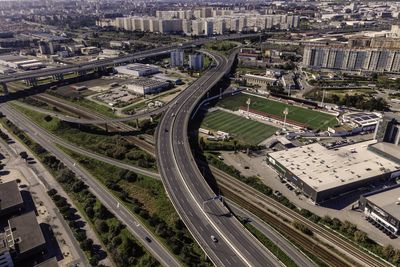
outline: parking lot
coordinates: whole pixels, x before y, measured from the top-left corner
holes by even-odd
[[[250,156],[241,152],[236,153],[232,152],[222,152],[221,155],[225,163],[234,167],[240,171],[242,175],[249,176],[256,176],[267,185],[272,188],[275,194],[281,193],[297,206],[308,210],[322,217],[326,216],[335,217],[343,221],[349,221],[357,225],[359,229],[367,233],[370,238],[381,244],[385,245],[390,244],[396,247],[400,247],[400,238],[392,238],[368,221],[364,213],[359,210],[353,208],[357,206],[358,202],[358,196],[365,191],[351,192],[333,200],[329,203],[325,203],[324,206],[316,206],[305,196],[299,193],[289,184],[281,180],[275,170],[269,166],[266,160],[266,151],[261,152]],[[372,190],[370,187],[368,190]]]

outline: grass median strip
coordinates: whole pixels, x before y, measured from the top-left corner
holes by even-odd
[[[168,198],[161,182],[145,176],[134,173],[100,161],[83,156],[68,149],[62,148],[63,151],[77,161],[83,167],[104,185],[117,197],[121,200],[123,204],[133,212],[143,223],[150,230],[163,242],[165,246],[177,256],[187,266],[209,266],[213,265],[209,261],[205,260],[205,256],[200,248],[194,240],[174,209]]]
[[[245,223],[244,225],[261,243],[272,253],[287,267],[297,267],[298,265],[286,254],[274,243],[266,236],[255,227],[249,223]]]
[[[110,134],[95,126],[87,125],[78,125],[65,122],[58,119],[24,107],[16,105],[14,105],[15,108],[23,113],[34,122],[42,128],[51,133],[67,141],[99,154],[129,163],[143,168],[147,168],[153,170],[157,169],[155,158],[149,154],[125,139],[123,136]]]

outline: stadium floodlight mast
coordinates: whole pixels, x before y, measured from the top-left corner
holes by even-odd
[[[323,107],[325,95],[325,88],[323,91],[321,103],[321,105],[320,103],[321,107]]]
[[[285,131],[286,123],[286,119],[289,112],[288,108],[286,107],[283,112],[284,116],[284,123],[283,128]]]
[[[247,101],[246,100],[247,108],[247,114],[249,117],[249,107],[251,103],[251,99],[249,97]]]

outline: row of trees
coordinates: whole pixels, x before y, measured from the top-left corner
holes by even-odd
[[[81,249],[86,252],[89,258],[89,263],[93,266],[97,266],[100,260],[106,257],[106,253],[98,249],[99,245],[94,245],[93,240],[87,237],[86,230],[82,227],[84,224],[76,213],[76,210],[73,208],[71,206],[64,197],[60,196],[55,189],[52,189],[47,192],[67,222],[73,233],[75,238],[80,244]]]
[[[68,169],[61,161],[51,154],[39,144],[33,141],[22,131],[11,122],[5,119],[7,127],[40,158],[43,163],[55,176],[57,180],[68,194],[82,206],[83,211],[90,220],[110,253],[115,263],[119,266],[159,266],[159,263],[140,246],[127,229],[117,219],[114,215],[107,210],[88,189],[85,183],[77,177],[75,173]],[[80,243],[81,248],[89,253],[89,260],[92,265],[97,265],[99,260],[106,256],[105,252],[98,249],[99,246],[94,245],[92,240],[88,239],[85,230],[81,228],[83,224],[76,212],[66,200],[57,193],[57,191],[52,189],[48,193],[52,198],[62,214],[67,221],[76,238]],[[0,139],[9,140],[9,136],[0,130]],[[124,175],[126,180],[135,179],[135,175],[131,173]],[[3,117],[0,112],[0,117]]]
[[[217,141],[205,142],[204,137],[200,137],[199,140],[199,146],[201,150],[214,151],[222,151],[220,150],[229,151],[233,151],[249,149],[253,151],[257,151],[262,149],[266,147],[263,146],[251,145],[240,143],[236,140],[230,141],[221,141],[215,142]]]
[[[177,255],[188,265],[205,266],[209,266],[209,262],[203,260],[200,252],[195,248],[196,244],[184,224],[180,219],[176,219],[172,224],[166,222],[157,212],[149,212],[146,208],[143,202],[130,193],[125,183],[143,183],[143,177],[131,171],[123,169],[115,168],[120,171],[116,174],[110,173],[109,179],[102,179],[106,187],[111,190],[132,209],[133,213],[141,217],[154,232],[157,235],[164,239],[166,244],[170,247],[173,253]],[[102,167],[97,166],[92,159],[80,158],[79,163],[83,166],[92,169],[96,166],[97,170]],[[151,190],[149,190],[149,197],[154,198],[159,198],[159,192],[155,187]],[[85,209],[88,214],[93,214],[90,203]],[[103,165],[106,169],[108,167]]]
[[[107,247],[116,263],[120,266],[159,266],[158,262],[146,253],[143,249],[125,228],[105,206],[99,202],[96,198],[87,188],[84,182],[76,177],[75,173],[66,168],[57,158],[51,155],[45,155],[42,162],[48,167],[58,173],[56,178],[59,183],[63,185],[64,189],[82,206],[83,210],[99,234],[103,242]]]

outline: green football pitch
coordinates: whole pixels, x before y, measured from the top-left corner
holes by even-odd
[[[245,94],[236,94],[238,95],[228,97],[218,102],[218,106],[228,109],[236,111],[242,106],[245,107],[247,106],[246,101],[250,98],[251,100],[250,109],[252,109],[274,115],[284,118],[283,112],[287,107],[289,112],[286,119],[301,123],[306,125],[310,128],[316,130],[325,130],[329,127],[336,126],[338,122],[335,116],[321,112],[288,104],[259,97]]]
[[[216,111],[207,113],[203,121],[202,122],[201,127],[207,129],[216,131],[218,130],[222,131],[227,132],[232,136],[238,140],[242,142],[247,144],[256,145],[274,134],[278,129],[278,128],[271,126],[249,119],[233,114],[218,110]]]

